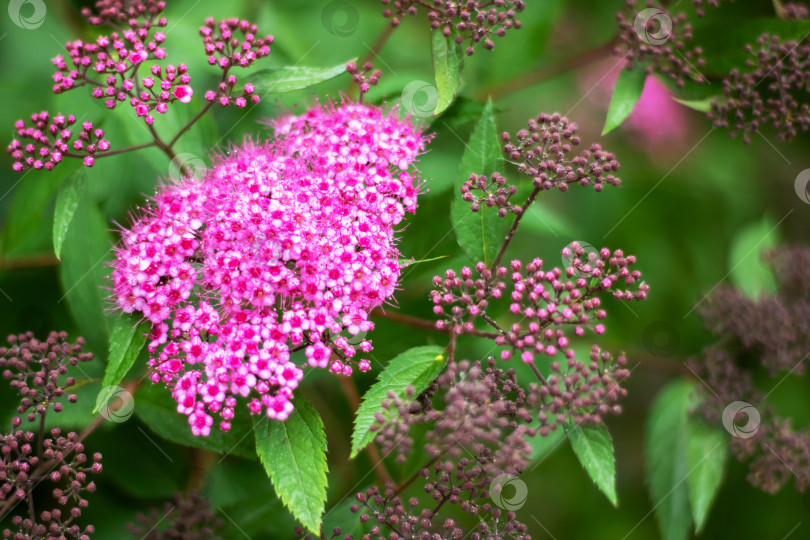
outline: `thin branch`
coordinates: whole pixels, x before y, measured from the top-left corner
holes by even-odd
[[[362,59],[358,65],[361,66],[368,62],[372,61],[374,57],[378,55],[392,34],[395,29],[394,25],[388,24],[380,34],[371,47],[369,51]]]
[[[502,335],[505,335],[506,333],[497,323],[497,322],[492,319],[485,313],[481,313],[480,317],[484,320],[494,328]]]
[[[450,340],[447,349],[448,360],[448,364],[453,362],[456,348],[457,334],[454,332],[450,334]]]
[[[485,100],[491,96],[493,100],[499,99],[523,89],[537,84],[567,72],[574,70],[611,55],[616,44],[616,38],[596,48],[585,51],[575,56],[553,64],[544,66],[519,76],[504,83],[479,91],[478,100]]]
[[[10,270],[45,267],[57,265],[59,260],[51,253],[20,257],[16,257],[9,260],[0,260],[0,270]]]
[[[379,308],[375,308],[370,315],[376,316],[396,322],[400,322],[408,325],[430,330],[441,333],[447,333],[450,331],[443,329],[436,329],[434,321],[423,319],[400,313],[389,311],[384,311]]]
[[[383,459],[373,442],[365,447],[374,465],[375,472],[381,484],[393,481],[383,462]],[[339,375],[338,379],[342,389],[353,411],[357,411],[360,406],[360,400],[359,393],[353,378]]]
[[[107,157],[151,147],[159,146],[156,141],[153,141],[148,143],[127,147],[112,150],[101,153],[93,154],[92,158],[97,159]],[[69,152],[63,152],[64,156],[83,159],[86,156]]]
[[[178,132],[171,140],[168,145],[171,149],[177,142],[181,137],[186,132],[203,116],[213,107],[215,101],[209,101],[206,106],[195,115],[186,125],[181,128]]]
[[[494,273],[496,268],[500,263],[516,231],[521,220],[529,208],[541,191],[542,188],[536,187],[535,188],[521,208],[520,214],[516,216],[513,224],[505,239],[503,244],[497,256],[489,269]]]
[[[546,385],[548,384],[545,378],[534,363],[535,362],[529,362],[529,364],[531,368],[537,377],[541,382],[542,384]]]
[[[388,311],[384,311],[376,307],[372,312],[372,316],[376,316],[393,321],[445,334],[450,334],[453,328],[444,328],[440,329],[435,327],[435,322],[395,312]],[[474,329],[470,331],[464,331],[464,335],[470,335],[492,339],[499,335],[491,332],[487,332]]]
[[[443,454],[432,457],[420,470],[416,472],[407,480],[403,483],[399,485],[395,491],[395,495],[399,495],[406,489],[420,476],[423,469],[428,469],[438,461],[443,455]]]

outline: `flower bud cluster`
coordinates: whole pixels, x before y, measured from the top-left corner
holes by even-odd
[[[516,354],[525,362],[533,364],[536,355],[553,357],[560,353],[567,359],[575,357],[571,342],[574,336],[583,336],[587,328],[598,334],[604,334],[606,313],[599,297],[600,293],[611,292],[618,300],[644,300],[650,287],[641,281],[641,272],[629,269],[635,262],[634,255],[625,256],[621,250],[611,251],[604,247],[593,260],[585,259],[585,250],[577,244],[563,249],[563,256],[570,257],[571,265],[564,271],[556,267],[547,271],[543,269],[543,261],[537,258],[524,266],[519,260],[512,261],[509,267],[499,267],[493,272],[480,261],[474,269],[464,267],[459,274],[452,270],[446,271],[444,277],[436,276],[433,281],[435,289],[430,292],[435,314],[442,317],[436,324],[437,329],[447,329],[456,334],[469,333],[491,338],[501,347],[500,358],[506,361]],[[503,328],[488,315],[492,303],[502,299],[509,304],[509,312],[520,319]],[[496,330],[496,333],[477,331],[476,325],[480,320]],[[638,284],[634,291],[629,288]]]
[[[728,129],[730,137],[740,133],[745,144],[750,142],[750,135],[769,125],[775,129],[782,140],[790,140],[799,132],[810,130],[810,105],[806,102],[807,82],[810,78],[810,44],[793,41],[782,41],[777,35],[763,34],[753,46],[746,46],[746,51],[753,56],[747,63],[747,68],[743,70],[733,69],[723,81],[723,96],[712,103],[708,117],[713,120],[714,126]]]
[[[517,131],[515,143],[509,133],[503,133],[501,137],[505,143],[504,152],[508,159],[517,165],[520,172],[529,176],[537,189],[545,191],[555,189],[566,192],[570,184],[591,185],[597,193],[602,190],[605,184],[616,186],[620,185],[620,179],[612,175],[620,166],[613,153],[604,151],[599,144],[592,144],[590,148],[572,156],[573,147],[581,144],[577,132],[577,125],[558,113],[538,115],[536,119],[529,119],[528,129]]]
[[[456,43],[461,44],[469,40],[466,50],[467,55],[474,55],[475,45],[481,43],[485,49],[490,50],[494,48],[493,36],[503,37],[508,29],[520,29],[521,23],[516,17],[525,7],[524,0],[496,0],[492,1],[470,0],[434,0],[431,7],[417,0],[381,0],[388,7],[383,12],[384,17],[391,19],[392,26],[397,27],[405,15],[416,15],[418,6],[428,7],[428,16],[433,31],[440,30],[446,38],[454,36]]]
[[[373,68],[373,64],[370,62],[366,62],[361,68],[357,66],[356,62],[352,61],[352,62],[347,63],[346,69],[348,73],[352,75],[352,81],[360,87],[361,103],[362,101],[362,97],[369,92],[371,86],[376,86],[378,83],[381,75],[381,71]]]
[[[451,362],[446,370],[418,397],[409,389],[404,400],[390,398],[382,403],[383,410],[376,415],[375,438],[386,456],[395,452],[400,463],[413,451],[412,429],[419,424],[427,429],[424,451],[433,463],[420,471],[425,497],[413,497],[405,503],[390,484],[384,490],[374,487],[357,495],[358,504],[351,509],[360,515],[361,522],[374,522],[380,530],[407,530],[415,539],[427,531],[446,530],[445,538],[462,538],[467,533],[473,538],[522,538],[527,528],[516,520],[514,513],[503,511],[492,504],[489,489],[499,475],[519,475],[526,466],[531,449],[526,439],[537,432],[528,426],[533,417],[527,406],[527,393],[517,382],[514,370],[501,370],[491,357],[484,366],[481,362]],[[481,522],[474,530],[464,531],[454,521],[430,508],[446,504],[477,517]]]
[[[719,340],[688,361],[690,368],[706,385],[699,387],[700,409],[707,422],[715,425],[730,420],[724,417],[728,406],[735,402],[745,402],[759,413],[751,429],[740,436],[732,436],[731,452],[741,461],[750,459],[748,482],[768,493],[775,493],[793,478],[798,492],[805,492],[810,486],[810,433],[807,427],[796,428],[771,407],[764,405],[765,395],[757,387],[755,379],[764,368],[774,380],[768,386],[774,388],[788,375],[805,373],[810,333],[810,249],[803,247],[782,247],[770,253],[767,258],[777,282],[777,294],[763,296],[755,301],[731,287],[721,287],[710,296],[700,310],[709,330],[717,335]]]
[[[217,533],[222,529],[224,522],[211,508],[211,502],[196,492],[187,493],[175,493],[171,502],[166,502],[161,509],[157,508],[151,508],[148,515],[137,514],[135,523],[127,523],[127,530],[138,538],[145,540],[170,540],[182,538],[188,540],[223,540]]]
[[[647,2],[646,9],[640,8],[635,0],[626,0],[626,9],[616,14],[619,27],[619,43],[613,51],[616,56],[628,58],[624,69],[646,69],[647,74],[660,73],[675,82],[677,86],[682,87],[687,79],[700,83],[706,82],[699,70],[705,64],[700,47],[690,48],[687,44],[692,38],[692,27],[686,20],[685,13],[671,14],[657,1]]]
[[[27,125],[22,119],[14,123],[19,139],[14,139],[6,149],[14,161],[13,170],[18,172],[32,168],[38,170],[42,169],[51,170],[66,157],[82,158],[87,167],[94,165],[95,157],[110,149],[110,144],[104,137],[103,129],[94,128],[93,122],[87,121],[83,123],[78,134],[74,139],[75,128],[71,128],[76,122],[75,116],[58,114],[52,117],[47,111],[31,114],[31,125]]]
[[[217,21],[209,17],[200,29],[200,34],[203,39],[204,47],[210,65],[219,67],[222,71],[222,79],[216,89],[205,91],[205,99],[211,102],[217,101],[221,106],[234,105],[242,109],[249,103],[258,103],[260,99],[253,84],[247,83],[243,86],[241,95],[233,96],[238,79],[230,71],[232,67],[248,68],[257,60],[269,55],[274,36],[268,35],[261,37],[257,36],[258,27],[248,21],[233,18]]]
[[[129,102],[138,116],[150,125],[155,121],[152,112],[164,114],[172,102],[189,103],[193,92],[189,85],[190,79],[185,65],[160,67],[157,63],[148,67],[151,75],[141,77],[138,73],[140,67],[150,60],[162,60],[168,55],[162,45],[166,38],[165,32],[154,30],[166,26],[166,19],[158,16],[166,6],[163,2],[128,2],[102,1],[97,3],[98,15],[94,15],[88,8],[82,11],[91,24],[100,25],[105,24],[117,29],[126,24],[129,28],[106,35],[100,35],[92,42],[77,40],[65,44],[71,64],[60,54],[51,60],[58,70],[54,75],[54,92],[59,93],[83,86],[92,86],[91,96],[104,103],[105,107],[113,109],[120,103]]]
[[[555,361],[550,364],[550,374],[539,383],[530,385],[527,406],[530,410],[535,411],[540,427],[539,432],[541,436],[546,436],[560,426],[587,424],[593,425],[602,423],[607,415],[620,415],[622,410],[618,402],[626,396],[626,389],[620,385],[629,377],[630,372],[626,369],[627,361],[623,354],[614,360],[609,352],[603,351],[594,344],[591,349],[588,362],[584,362],[569,358],[564,367]]]
[[[517,193],[517,187],[512,185],[506,185],[506,178],[495,171],[489,179],[484,175],[471,174],[468,180],[462,184],[460,189],[463,201],[471,203],[471,212],[478,212],[482,204],[489,208],[498,207],[498,217],[506,217],[510,211],[519,215],[522,210],[520,206],[509,204],[511,197]],[[476,196],[475,191],[480,191],[482,195]]]
[[[56,400],[66,395],[65,389],[75,384],[75,378],[66,375],[70,367],[77,366],[79,362],[87,362],[93,359],[93,354],[80,352],[85,341],[80,337],[75,345],[66,341],[67,336],[65,332],[51,332],[45,341],[39,340],[30,332],[16,336],[9,336],[8,340],[12,347],[0,347],[0,366],[4,379],[11,380],[10,385],[22,398],[21,403],[17,410],[18,415],[26,415],[27,421],[34,422],[38,416],[43,417],[50,409],[60,413],[63,405]],[[13,422],[13,428],[19,427],[22,420],[18,417]],[[76,400],[76,395],[68,395],[68,401],[73,404]]]
[[[81,527],[76,522],[88,504],[85,494],[95,492],[96,486],[88,476],[102,471],[101,454],[87,455],[81,438],[74,431],[63,435],[60,428],[42,429],[47,411],[61,412],[63,404],[56,399],[65,396],[65,388],[75,384],[75,379],[66,376],[68,368],[92,359],[92,355],[80,353],[84,340],[80,337],[75,345],[68,343],[64,332],[52,332],[45,341],[38,340],[30,333],[8,337],[10,347],[0,347],[0,365],[3,369],[3,378],[11,380],[11,387],[22,397],[17,412],[30,422],[40,419],[39,435],[25,429],[23,417],[19,416],[12,417],[12,432],[0,435],[0,513],[16,507],[18,502],[27,500],[28,504],[18,506],[28,511],[29,516],[13,515],[10,521],[12,526],[2,530],[3,538],[36,539],[72,538],[86,540],[95,529],[91,526]],[[42,510],[44,491],[53,498],[48,510]],[[73,404],[77,397],[71,394],[66,400]],[[39,511],[35,513],[34,500]]]

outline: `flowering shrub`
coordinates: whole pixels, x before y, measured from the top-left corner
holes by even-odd
[[[794,497],[810,485],[810,449],[801,379],[810,345],[807,229],[810,175],[802,145],[808,130],[808,6],[802,2],[745,3],[714,0],[601,3],[507,0],[255,3],[202,0],[105,0],[55,3],[10,1],[0,29],[0,52],[13,51],[0,91],[7,91],[0,120],[9,126],[0,256],[0,323],[8,328],[9,346],[0,348],[0,371],[10,383],[0,399],[0,530],[10,539],[119,538],[125,525],[132,538],[494,539],[632,537],[665,539],[803,535]],[[730,455],[750,467],[747,476],[726,465]],[[780,499],[746,499],[761,490]],[[769,520],[756,521],[752,500]]]

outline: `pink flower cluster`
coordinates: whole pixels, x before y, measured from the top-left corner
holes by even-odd
[[[155,195],[155,206],[123,233],[123,246],[118,250],[113,272],[116,305],[126,312],[141,312],[153,325],[149,347],[154,381],[167,384],[195,435],[209,435],[215,413],[221,417],[220,428],[228,431],[238,400],[245,399],[250,412],[284,421],[292,410],[291,395],[304,375],[301,367],[292,361],[291,354],[302,349],[308,365],[350,376],[354,365],[362,371],[370,369],[369,360],[359,359],[352,337],[362,352],[369,352],[373,346],[361,335],[374,327],[368,313],[393,295],[401,271],[394,233],[406,212],[415,212],[419,179],[409,170],[427,141],[418,128],[377,107],[346,103],[338,106],[317,106],[301,116],[291,116],[274,122],[276,137],[263,144],[248,143],[219,159],[200,182],[188,181],[162,189]]]
[[[431,293],[435,314],[444,317],[436,322],[437,329],[450,329],[457,334],[469,333],[493,339],[497,345],[503,347],[500,357],[507,361],[517,352],[526,363],[533,363],[537,354],[553,357],[560,351],[568,360],[574,359],[574,350],[571,346],[571,337],[584,335],[586,328],[597,334],[605,333],[604,321],[606,313],[597,294],[611,291],[618,300],[644,300],[650,287],[641,281],[641,272],[629,269],[636,261],[635,256],[625,256],[621,250],[611,251],[605,247],[597,253],[589,254],[575,241],[561,252],[570,263],[565,270],[555,268],[543,270],[543,260],[535,259],[525,266],[518,260],[511,261],[509,268],[502,266],[493,271],[479,261],[474,270],[464,266],[459,276],[452,270],[447,270],[444,277],[436,276],[433,281],[435,288]],[[503,329],[485,313],[490,303],[501,298],[509,299],[509,312],[522,319]],[[482,319],[498,332],[484,332],[476,329],[474,323]],[[632,285],[637,285],[636,290],[629,290]]]
[[[273,42],[273,36],[268,35],[262,38],[256,38],[258,30],[256,25],[244,20],[235,19],[228,19],[217,22],[212,18],[208,18],[200,30],[209,64],[219,66],[223,73],[223,77],[216,90],[209,90],[204,94],[207,101],[217,101],[223,106],[234,104],[240,108],[246,107],[248,100],[255,104],[259,102],[260,98],[255,92],[254,86],[249,83],[245,84],[241,96],[233,98],[233,91],[237,81],[236,76],[228,73],[231,67],[236,66],[247,68],[258,59],[270,54],[270,46]],[[236,38],[237,32],[242,34],[242,39]]]
[[[76,123],[76,118],[72,115],[66,116],[59,114],[51,118],[48,112],[44,111],[38,114],[32,114],[31,119],[33,126],[27,126],[23,120],[18,120],[15,124],[19,139],[32,141],[25,144],[18,139],[14,139],[6,150],[14,159],[13,170],[19,172],[29,168],[50,170],[66,156],[82,158],[87,167],[94,165],[94,155],[109,150],[109,142],[103,138],[104,134],[100,128],[94,128],[92,122],[84,122],[77,138],[71,143],[75,132],[70,127]]]

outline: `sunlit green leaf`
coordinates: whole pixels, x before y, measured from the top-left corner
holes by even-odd
[[[619,74],[612,92],[604,128],[602,134],[606,134],[622,124],[631,114],[642,94],[647,77],[644,66],[639,65],[630,70],[626,69],[622,69]]]
[[[297,396],[293,400],[294,410],[285,421],[276,421],[263,416],[254,422],[256,447],[257,453],[271,481],[278,496],[302,524],[313,533],[319,534],[322,516],[325,508],[327,479],[326,440],[320,415],[305,398]]]
[[[618,505],[615,483],[616,476],[614,450],[611,436],[607,428],[603,423],[595,426],[587,425],[576,426],[568,430],[568,436],[571,446],[583,467],[597,486],[607,497],[614,506]]]
[[[83,170],[78,170],[69,176],[61,188],[56,199],[53,228],[53,235],[54,251],[57,258],[59,258],[64,240],[79,203],[79,199],[84,188],[84,179]]]
[[[321,83],[345,73],[347,64],[351,59],[334,66],[324,67],[288,66],[279,68],[265,69],[255,72],[246,78],[246,82],[252,83],[259,95],[273,93],[283,93],[306,88]]]
[[[432,33],[432,57],[438,97],[436,108],[433,114],[438,115],[445,111],[453,101],[461,85],[461,70],[463,66],[463,54],[461,45],[456,42],[453,36],[445,37],[439,30]]]

